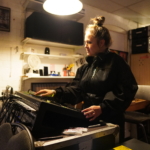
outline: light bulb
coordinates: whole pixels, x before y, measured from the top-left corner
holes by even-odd
[[[74,14],[78,12],[82,9],[83,5],[79,0],[46,0],[43,5],[44,10],[45,10],[50,13],[58,15],[69,15]]]

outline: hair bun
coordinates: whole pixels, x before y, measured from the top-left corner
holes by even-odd
[[[105,19],[105,17],[103,16],[99,16],[97,17],[96,17],[90,20],[94,21],[92,22],[95,24],[99,26],[103,26]]]

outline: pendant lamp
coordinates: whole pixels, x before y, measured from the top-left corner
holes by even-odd
[[[78,0],[46,0],[43,5],[44,10],[50,13],[57,15],[71,15],[77,13],[82,10],[83,4]]]

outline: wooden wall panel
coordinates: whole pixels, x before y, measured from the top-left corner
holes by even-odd
[[[148,53],[145,53],[141,54],[132,54],[131,57],[131,69],[135,77],[138,84],[141,85],[150,85],[150,54]]]
[[[139,70],[139,66],[138,61],[139,63],[139,56],[137,55],[131,55],[131,65],[130,63],[131,69],[132,71],[138,84],[139,84],[140,80]]]

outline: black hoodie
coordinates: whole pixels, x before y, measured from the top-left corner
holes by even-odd
[[[82,101],[84,101],[83,108],[90,107],[88,106],[95,105],[100,105],[102,109],[102,114],[99,118],[105,120],[108,122],[120,124],[118,123],[123,116],[124,111],[126,110],[134,98],[135,95],[138,88],[137,84],[128,64],[118,55],[114,53],[108,51],[105,53],[100,53],[96,56],[94,57],[88,56],[86,57],[87,63],[78,68],[76,75],[73,81],[69,86],[65,87],[60,87],[56,89],[56,94],[55,96],[62,102],[60,103],[65,103],[76,104]]]

